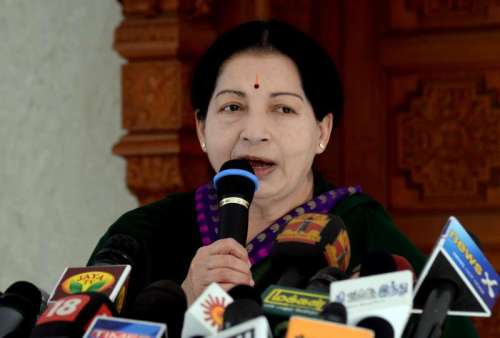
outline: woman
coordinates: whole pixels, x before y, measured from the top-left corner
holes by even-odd
[[[238,284],[247,284],[261,290],[271,282],[268,278],[271,267],[268,255],[274,240],[290,217],[304,211],[336,214],[344,220],[350,240],[351,255],[349,272],[358,266],[366,253],[375,250],[383,250],[406,257],[418,273],[426,260],[396,228],[380,204],[361,192],[359,187],[335,188],[311,170],[315,156],[323,152],[330,141],[333,128],[337,126],[341,117],[343,101],[339,77],[334,64],[324,50],[307,36],[287,24],[272,21],[246,23],[220,36],[204,55],[195,70],[192,83],[191,100],[196,112],[197,133],[201,147],[206,154],[214,170],[218,171],[223,163],[231,159],[248,158],[261,183],[249,210],[249,223],[246,249],[232,239],[217,239],[217,211],[214,188],[211,183],[201,186],[194,192],[173,194],[160,201],[128,212],[112,225],[101,241],[96,250],[113,234],[120,233],[131,235],[144,243],[143,247],[147,250],[144,266],[148,265],[147,280],[169,279],[182,285],[189,303],[193,302],[210,282],[217,282],[226,290]],[[461,329],[461,337],[468,330],[474,332],[462,319],[454,324]]]

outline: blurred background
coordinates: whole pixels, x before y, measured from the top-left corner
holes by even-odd
[[[99,237],[118,216],[135,206],[153,201],[172,191],[192,189],[212,175],[195,136],[193,114],[188,98],[190,74],[195,61],[218,34],[246,20],[276,18],[293,24],[316,38],[336,61],[342,76],[346,99],[345,116],[328,149],[315,163],[328,179],[340,185],[361,184],[364,190],[384,204],[400,229],[425,253],[429,253],[448,217],[453,214],[480,239],[483,250],[498,271],[500,263],[500,0],[85,0],[0,0],[0,233],[0,291],[16,280],[27,279],[49,290],[65,266],[83,265]],[[492,319],[475,321],[483,337],[500,336],[500,315],[497,306]]]

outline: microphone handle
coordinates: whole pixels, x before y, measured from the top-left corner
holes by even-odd
[[[447,314],[449,308],[454,299],[457,292],[457,287],[452,281],[442,280],[437,282],[437,286],[432,289],[425,303],[422,314],[415,330],[414,338],[439,338],[442,333],[442,326]]]
[[[246,242],[248,230],[248,209],[241,205],[234,203],[225,205],[220,208],[219,233],[219,238],[233,238],[244,247],[246,246]]]

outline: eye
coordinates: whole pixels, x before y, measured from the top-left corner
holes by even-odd
[[[223,105],[220,111],[231,112],[237,111],[241,109],[240,105],[233,103],[229,104]]]
[[[295,114],[296,112],[295,110],[287,106],[280,106],[276,107],[276,109],[277,111],[282,113],[285,114]]]

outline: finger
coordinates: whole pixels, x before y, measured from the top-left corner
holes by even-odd
[[[250,268],[247,261],[241,259],[229,254],[227,254],[219,255],[221,254],[211,255],[209,260],[207,260],[206,265],[209,270],[220,268],[227,268],[241,272],[250,276],[251,275]]]
[[[248,254],[245,248],[240,244],[231,238],[224,238],[226,239],[221,239],[215,242],[208,246],[209,254],[230,254],[241,259],[245,261],[249,261]]]
[[[252,277],[248,275],[231,269],[223,268],[218,268],[220,269],[208,270],[207,276],[208,280],[212,282],[223,283],[229,283],[237,285],[239,284],[252,285]]]
[[[219,287],[220,286],[222,287],[224,291],[228,291],[229,290],[236,286],[235,284],[229,283],[219,283]]]

